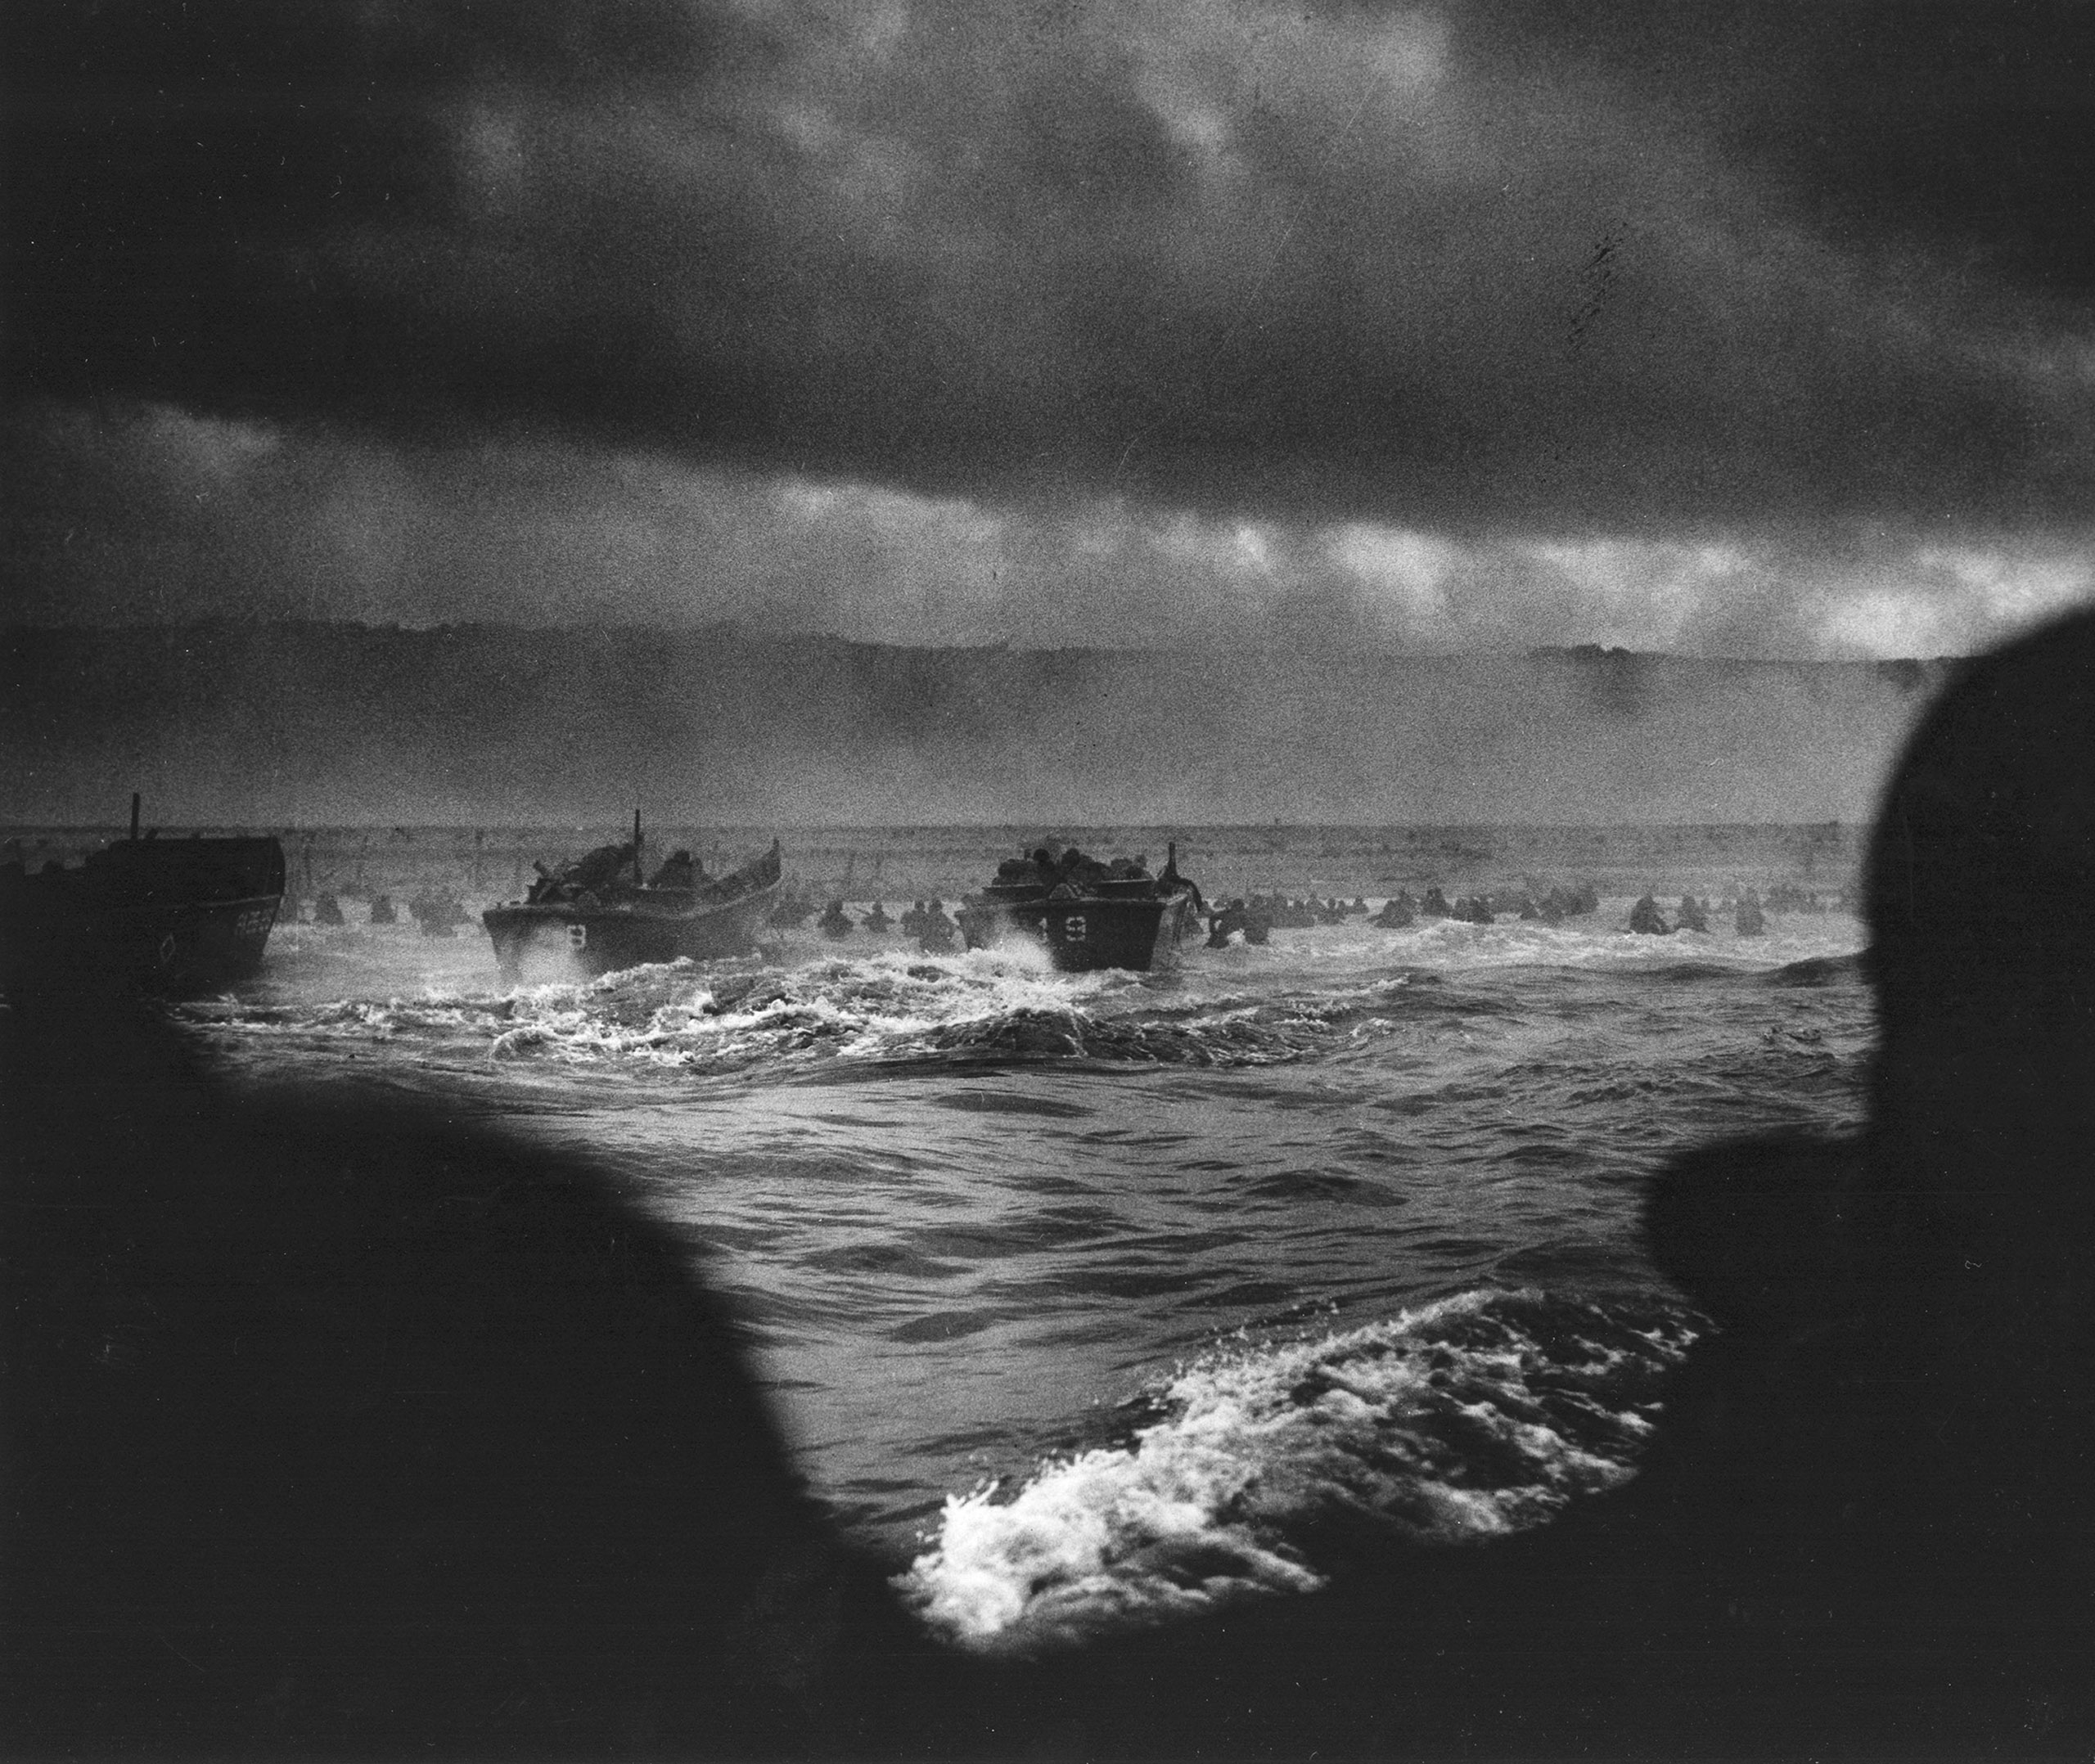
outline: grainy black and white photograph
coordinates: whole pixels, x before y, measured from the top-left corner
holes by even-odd
[[[2095,1753],[2095,8],[2069,0],[19,0],[6,17],[0,559],[1,1749],[21,1759],[2074,1757]]]

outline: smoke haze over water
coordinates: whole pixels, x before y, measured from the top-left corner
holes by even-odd
[[[1940,664],[1757,664],[1586,650],[1435,659],[1305,650],[1174,651],[919,650],[739,633],[463,627],[419,632],[330,624],[205,625],[101,631],[14,629],[7,638],[6,818],[20,822],[108,823],[137,787],[164,822],[598,823],[644,803],[652,821],[759,824],[1351,822],[1359,824],[1797,822],[1864,819],[1899,741],[1944,670]]]

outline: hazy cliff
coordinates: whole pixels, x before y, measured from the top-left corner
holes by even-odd
[[[920,650],[711,629],[528,629],[482,625],[408,630],[327,623],[212,622],[167,627],[8,629],[5,633],[2,814],[13,821],[110,821],[136,787],[164,821],[598,821],[610,807],[643,803],[656,818],[775,822],[985,821],[1480,822],[1802,821],[1866,817],[1890,755],[1946,664],[1741,663],[1584,650],[1444,659],[1318,652]]]

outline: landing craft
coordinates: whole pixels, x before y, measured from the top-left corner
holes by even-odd
[[[997,879],[964,903],[958,921],[968,948],[990,947],[1015,935],[1044,943],[1054,968],[1065,973],[1115,968],[1143,972],[1174,956],[1202,907],[1199,889],[1176,871],[1174,844],[1162,874],[1153,876],[1138,862],[1097,863],[1074,851],[1049,860],[1045,848],[1000,865]]]
[[[592,976],[648,963],[711,959],[744,953],[757,947],[759,932],[779,902],[782,852],[775,837],[767,853],[722,878],[708,878],[687,852],[674,853],[650,879],[643,875],[641,819],[636,812],[631,842],[597,848],[556,873],[544,870],[524,900],[489,908],[482,914],[505,984],[516,983],[527,955],[534,950],[565,956]]]
[[[71,952],[84,961],[110,961],[151,991],[171,993],[209,990],[249,978],[259,968],[283,899],[286,870],[282,846],[275,837],[158,839],[152,832],[140,837],[138,794],[133,793],[129,837],[88,855],[79,869],[50,865],[33,875],[16,864],[0,871],[0,911],[7,940]]]

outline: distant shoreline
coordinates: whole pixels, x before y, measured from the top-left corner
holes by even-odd
[[[1730,663],[1596,650],[1434,658],[1277,647],[1191,651],[922,650],[737,632],[457,627],[409,632],[345,625],[216,623],[116,629],[16,628],[0,633],[0,817],[29,825],[106,825],[141,790],[149,820],[270,826],[595,826],[641,811],[651,823],[720,826],[1777,826],[1865,818],[1908,729],[1952,668],[1939,663]]]
[[[1138,854],[1160,863],[1168,841],[1176,841],[1179,866],[1214,898],[1259,891],[1380,898],[1436,884],[1458,892],[1590,882],[1605,896],[1633,898],[1647,890],[1718,895],[1734,888],[1788,883],[1832,896],[1855,884],[1870,829],[1863,823],[1677,824],[1589,826],[1095,825],[1046,822],[1018,826],[975,823],[799,827],[667,823],[647,827],[651,853],[689,848],[712,870],[728,868],[781,837],[788,884],[815,897],[863,902],[964,894],[988,881],[998,859],[1050,838],[1103,855]],[[618,817],[587,826],[214,825],[198,832],[273,832],[284,841],[292,893],[404,894],[439,887],[478,907],[520,894],[537,862],[556,863],[627,834]],[[125,829],[0,826],[0,857],[29,862],[74,861]],[[185,838],[191,828],[166,826],[161,838]]]

